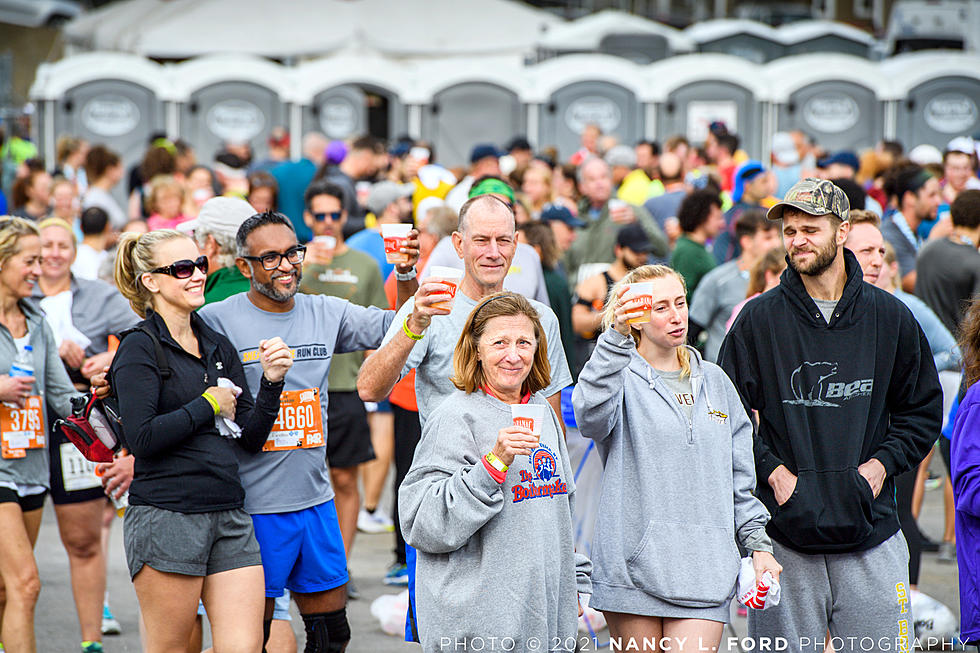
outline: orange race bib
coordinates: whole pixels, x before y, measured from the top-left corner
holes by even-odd
[[[26,450],[43,448],[46,442],[41,411],[42,405],[40,396],[31,396],[26,399],[24,408],[17,408],[4,404],[0,405],[0,438],[2,445],[0,453],[4,459],[22,458],[26,456]]]
[[[280,411],[262,451],[268,452],[320,447],[324,446],[320,392],[318,388],[282,391],[280,402]]]

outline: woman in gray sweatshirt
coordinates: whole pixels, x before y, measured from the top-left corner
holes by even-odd
[[[536,311],[523,296],[499,292],[480,302],[470,315],[455,350],[453,382],[459,390],[448,396],[427,420],[412,465],[399,491],[399,515],[406,542],[417,549],[416,602],[420,641],[425,652],[465,650],[506,651],[575,651],[577,631],[577,590],[588,594],[590,562],[573,550],[572,514],[574,490],[573,475],[560,425],[541,391],[550,383],[547,343]],[[513,425],[512,404],[541,405],[544,417],[538,439],[529,429]]]
[[[604,320],[607,327],[581,373],[572,399],[580,432],[595,441],[605,467],[592,551],[595,566],[591,606],[604,611],[613,638],[620,638],[624,651],[632,639],[642,648],[642,638],[666,638],[675,651],[686,637],[688,649],[698,650],[693,640],[708,650],[719,643],[741,564],[737,544],[752,552],[757,578],[767,570],[777,579],[781,568],[771,555],[772,547],[765,530],[770,514],[752,494],[755,482],[751,424],[735,389],[722,370],[685,345],[688,325],[685,282],[673,269],[659,265],[636,268],[612,288]],[[628,320],[644,316],[637,304],[624,296],[631,283],[653,282],[648,322],[629,325]]]

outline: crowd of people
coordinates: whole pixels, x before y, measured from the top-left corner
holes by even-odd
[[[275,127],[259,160],[248,143],[227,143],[206,163],[188,143],[154,134],[140,163],[128,170],[110,146],[63,135],[49,163],[25,139],[5,142],[1,157],[15,166],[0,204],[0,379],[0,581],[0,651],[38,651],[33,620],[41,582],[33,550],[48,493],[68,557],[83,653],[100,653],[104,636],[120,632],[106,589],[107,532],[121,512],[127,562],[139,602],[144,650],[200,652],[205,613],[215,651],[296,651],[290,601],[302,616],[308,652],[341,652],[352,638],[345,605],[360,595],[347,570],[358,532],[391,534],[394,553],[384,583],[411,589],[405,636],[432,652],[479,644],[493,650],[574,650],[583,599],[602,613],[623,650],[699,650],[720,644],[742,556],[783,587],[780,604],[746,611],[750,637],[787,640],[790,651],[863,650],[853,639],[913,645],[912,612],[935,600],[917,590],[922,552],[959,565],[963,641],[980,640],[978,526],[974,392],[980,348],[980,143],[962,136],[940,149],[886,141],[864,152],[826,152],[801,131],[775,134],[770,162],[749,159],[725,124],[713,123],[703,144],[683,137],[626,144],[588,124],[579,150],[566,158],[517,136],[504,146],[476,144],[464,169],[441,166],[432,144],[405,136],[389,143],[367,135],[341,142],[308,132],[293,160],[289,132]],[[89,389],[119,399],[124,446],[113,463],[91,465],[53,425]],[[599,487],[578,487],[564,436],[569,427],[594,441],[605,468]],[[926,485],[944,483],[946,531],[934,543],[916,525]],[[590,559],[574,548],[575,503],[587,491],[599,505]],[[928,475],[934,448],[947,468],[944,479]],[[381,506],[383,491],[393,477],[394,504]]]

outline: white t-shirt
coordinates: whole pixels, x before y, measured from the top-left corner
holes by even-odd
[[[81,243],[78,247],[75,260],[71,267],[71,271],[76,277],[91,280],[98,279],[101,266],[108,256],[108,252],[96,250],[86,243]]]

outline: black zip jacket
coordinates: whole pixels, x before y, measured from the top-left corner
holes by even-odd
[[[152,311],[140,325],[156,333],[172,375],[164,380],[158,367],[154,345],[150,336],[138,330],[128,334],[120,345],[111,368],[111,385],[119,400],[125,442],[135,459],[135,473],[129,499],[131,505],[149,505],[181,513],[198,513],[242,508],[244,493],[239,477],[235,447],[240,446],[253,453],[261,450],[278,415],[280,394],[284,383],[270,383],[264,377],[254,404],[237,351],[227,338],[212,329],[194,312],[191,316],[191,326],[198,340],[202,359],[189,354],[172,337],[163,319]],[[230,439],[220,435],[215,425],[215,410],[202,395],[206,389],[217,385],[218,377],[226,377],[243,390],[237,399],[235,422],[244,429],[240,438]]]
[[[779,286],[745,305],[720,350],[719,363],[735,384],[749,413],[757,409],[759,421],[754,441],[758,495],[773,516],[766,529],[774,540],[803,553],[849,552],[867,550],[885,541],[899,529],[893,477],[918,465],[934,443],[941,427],[942,396],[935,365],[926,339],[910,311],[894,296],[863,281],[860,266],[851,251],[844,249],[846,283],[829,325],[806,290],[799,274],[788,266]],[[781,463],[799,478],[794,493],[782,506],[777,506],[768,477]],[[856,469],[873,457],[881,462],[888,474],[878,498],[873,497],[869,484]]]

